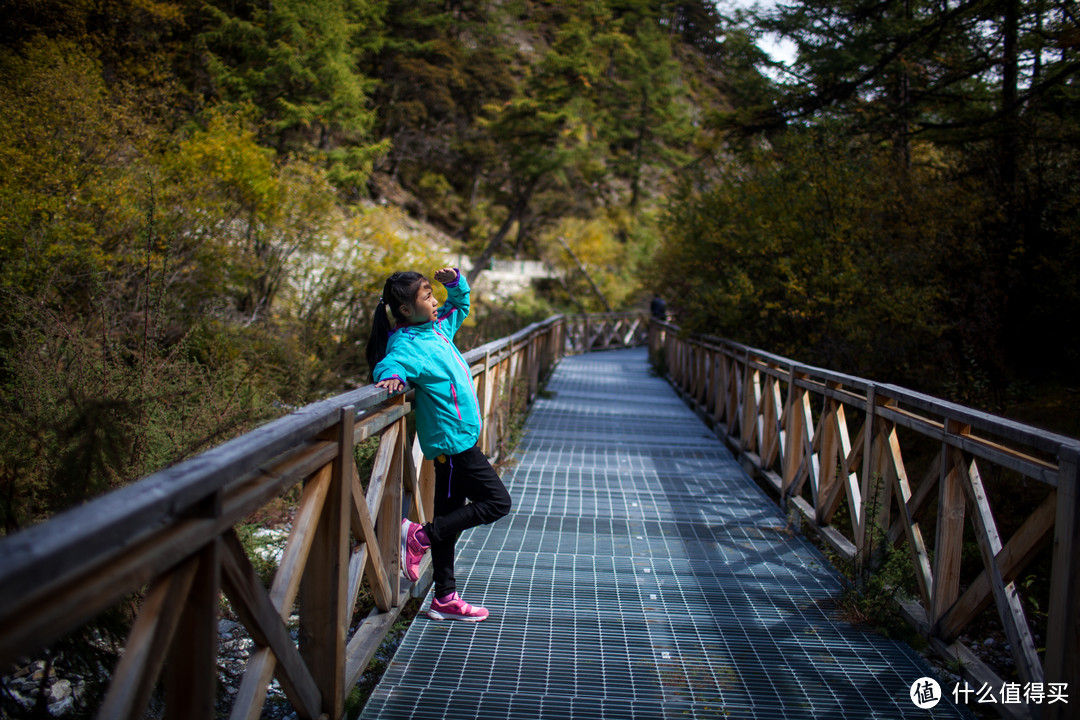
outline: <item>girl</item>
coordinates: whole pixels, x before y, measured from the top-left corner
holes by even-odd
[[[481,621],[489,615],[486,609],[468,604],[457,595],[454,573],[454,552],[457,535],[468,528],[496,521],[510,512],[511,500],[506,488],[477,445],[482,421],[470,369],[451,340],[469,312],[469,288],[465,278],[453,267],[436,270],[433,278],[448,288],[447,304],[439,308],[430,283],[420,272],[397,272],[387,280],[374,316],[372,333],[367,348],[367,358],[376,385],[394,393],[404,389],[407,382],[415,388],[416,431],[425,457],[435,460],[435,503],[432,521],[423,526],[403,520],[406,550],[403,570],[412,582],[418,579],[418,565],[429,548],[432,554],[435,596],[426,614],[431,618]],[[392,328],[387,311],[391,312],[396,323]]]

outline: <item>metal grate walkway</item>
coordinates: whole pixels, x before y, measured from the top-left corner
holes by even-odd
[[[920,710],[908,698],[912,682],[932,672],[909,648],[837,621],[831,608],[841,582],[817,550],[802,537],[787,535],[779,509],[742,471],[725,448],[661,379],[650,375],[644,348],[564,358],[547,387],[555,396],[538,401],[528,421],[516,468],[504,477],[516,504],[510,517],[468,532],[458,544],[458,586],[463,597],[492,611],[481,624],[432,622],[420,614],[365,708],[362,718],[575,718],[970,718],[946,700],[931,710]]]

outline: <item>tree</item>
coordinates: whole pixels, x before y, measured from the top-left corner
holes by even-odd
[[[379,0],[278,0],[270,4],[221,2],[207,4],[208,25],[198,38],[218,95],[224,100],[257,106],[266,124],[262,139],[282,154],[318,152],[325,158],[331,179],[349,193],[356,193],[368,176],[375,158],[388,149],[388,143],[372,141],[370,134],[376,117],[366,101],[372,85],[357,69],[359,55],[377,49],[381,40],[379,25],[384,6]]]

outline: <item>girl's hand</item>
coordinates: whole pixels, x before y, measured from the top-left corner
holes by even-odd
[[[400,391],[405,388],[405,384],[398,378],[388,378],[374,384],[378,387],[386,389],[392,394]]]
[[[453,282],[458,276],[457,271],[451,267],[445,267],[434,272],[434,279],[439,282],[445,285],[446,283]]]

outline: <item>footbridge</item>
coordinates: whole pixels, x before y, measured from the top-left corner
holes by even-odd
[[[866,578],[881,562],[883,546],[903,549],[915,580],[909,596],[897,591],[898,610],[972,689],[1041,688],[1042,699],[997,704],[1005,716],[1056,719],[1075,717],[1078,644],[1077,442],[899,388],[814,368],[715,338],[687,338],[673,325],[628,314],[555,318],[467,353],[486,422],[480,445],[503,464],[515,510],[498,523],[469,531],[458,544],[458,585],[463,597],[492,611],[485,623],[439,623],[417,616],[362,712],[362,718],[969,718],[975,695],[954,703],[951,685],[910,647],[850,623],[836,603],[845,585],[837,563]],[[409,397],[368,387],[303,409],[218,448],[0,542],[0,671],[16,667],[72,638],[95,643],[94,619],[117,604],[135,609],[97,716],[143,718],[150,709],[177,718],[257,718],[267,711],[268,690],[285,697],[297,718],[343,718],[347,698],[411,595],[430,602],[430,572],[412,586],[401,579],[398,523],[405,514],[423,522],[432,507],[433,471],[408,433]],[[291,531],[273,579],[263,582],[235,528],[246,516],[293,487],[301,488]],[[238,689],[222,693],[219,621],[226,612],[253,642]],[[982,662],[961,639],[989,617],[1008,641],[1013,669],[1003,677]],[[1050,601],[1036,614],[1018,591],[1018,580],[1046,567]],[[1009,526],[996,523],[993,504],[1013,479],[1026,490],[1012,498]],[[379,443],[374,463],[360,475],[354,448],[365,441]],[[531,406],[520,441],[511,455],[507,442],[521,432],[512,409]]]

